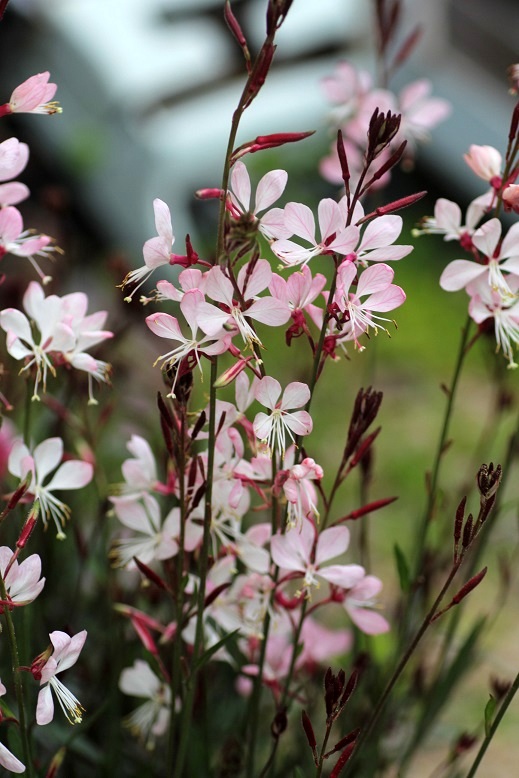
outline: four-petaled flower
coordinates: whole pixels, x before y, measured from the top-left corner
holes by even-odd
[[[53,114],[58,113],[62,110],[57,102],[51,102],[57,90],[57,85],[53,83],[49,83],[50,73],[44,72],[32,76],[15,88],[8,103],[0,106],[0,116],[13,113]]]
[[[271,410],[270,415],[260,411],[256,416],[253,423],[254,431],[258,439],[266,442],[270,450],[283,454],[286,447],[286,433],[294,443],[294,436],[303,436],[311,433],[313,425],[310,415],[306,410],[290,412],[292,408],[300,408],[306,404],[310,398],[310,390],[306,384],[299,382],[290,382],[286,388],[280,401],[281,385],[277,380],[269,376],[265,376],[257,384],[255,394],[258,401],[263,405]]]
[[[81,722],[84,710],[79,701],[70,691],[56,676],[75,664],[86,640],[87,632],[83,630],[72,637],[62,631],[55,631],[49,634],[52,646],[35,660],[32,665],[31,670],[34,676],[40,679],[41,688],[38,697],[36,716],[37,725],[46,725],[52,721],[54,713],[53,691],[69,723],[74,724]]]
[[[32,476],[28,491],[39,504],[41,516],[45,525],[50,517],[55,523],[60,540],[65,537],[62,527],[70,515],[70,508],[54,496],[53,491],[59,490],[80,489],[90,482],[93,476],[93,467],[90,463],[79,460],[67,460],[59,467],[50,481],[44,485],[45,480],[50,473],[57,468],[63,457],[63,442],[60,438],[56,437],[48,439],[36,446],[32,455],[26,445],[20,440],[16,441],[12,448],[8,463],[9,472],[22,480],[31,472]]]
[[[32,554],[19,564],[13,551],[8,546],[1,546],[0,551],[0,573],[3,579],[8,601],[0,601],[0,613],[6,607],[23,606],[35,600],[42,590],[45,583],[45,578],[40,578],[41,572],[41,560],[39,554]]]
[[[322,531],[318,537],[312,520],[304,519],[300,527],[290,529],[284,534],[275,535],[271,540],[271,552],[273,561],[283,570],[292,573],[298,573],[303,579],[303,589],[309,594],[312,586],[319,587],[319,578],[344,589],[351,589],[362,580],[365,574],[364,568],[356,564],[342,565],[324,565],[330,560],[342,555],[348,549],[350,536],[349,530],[345,527],[332,527]]]

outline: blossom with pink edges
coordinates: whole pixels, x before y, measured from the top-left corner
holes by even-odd
[[[344,553],[349,546],[350,534],[346,527],[331,527],[318,534],[312,521],[305,519],[299,528],[291,528],[284,534],[278,534],[271,538],[271,550],[273,561],[284,571],[291,573],[298,573],[303,579],[302,589],[310,596],[311,587],[319,587],[321,579],[341,588],[352,589],[365,575],[364,568],[357,564],[342,565],[338,564],[328,565],[326,563]]]
[[[0,551],[0,573],[3,579],[8,601],[0,604],[0,611],[3,611],[4,607],[23,606],[35,600],[42,590],[46,579],[41,577],[41,559],[38,554],[32,554],[20,563],[16,558],[14,553],[8,546],[1,546]]]
[[[501,242],[502,225],[498,218],[492,218],[476,231],[472,237],[472,243],[485,258],[485,264],[480,264],[474,261],[461,259],[455,260],[448,264],[440,278],[440,286],[446,291],[458,291],[479,278],[485,278],[490,287],[501,295],[505,299],[511,299],[515,297],[503,272],[514,274],[519,274],[519,224],[513,224],[505,237]]]
[[[229,196],[231,213],[236,218],[243,216],[250,216],[257,223],[259,231],[263,233],[269,239],[275,238],[288,237],[289,233],[284,226],[282,209],[272,209],[259,218],[258,214],[272,206],[282,195],[286,186],[288,175],[286,171],[279,169],[267,172],[259,181],[256,191],[254,205],[251,210],[251,181],[244,162],[238,161],[232,167],[230,178]]]
[[[53,83],[49,83],[50,73],[44,72],[32,76],[15,88],[8,103],[0,106],[0,116],[13,113],[53,114],[62,112],[57,102],[51,102],[57,90],[57,85]]]
[[[271,245],[272,252],[285,264],[290,266],[299,265],[306,265],[313,257],[325,254],[335,254],[348,255],[357,246],[359,235],[359,228],[353,225],[346,226],[346,209],[331,198],[327,198],[320,201],[318,208],[318,218],[321,238],[318,242],[316,238],[316,228],[314,216],[310,208],[304,204],[292,202],[286,205],[284,211],[284,218],[285,224],[291,235],[295,235],[311,245],[305,247],[290,239],[282,239],[274,241]]]
[[[281,385],[277,380],[269,376],[265,376],[258,383],[256,389],[256,399],[264,406],[271,410],[270,415],[260,411],[254,419],[253,426],[257,438],[266,443],[271,451],[276,451],[283,454],[286,447],[286,434],[294,443],[294,436],[305,436],[311,433],[313,425],[310,415],[307,411],[289,411],[292,409],[304,407],[310,398],[310,390],[306,384],[299,382],[292,382],[287,385],[280,401],[281,391]]]
[[[81,723],[84,710],[78,699],[70,691],[56,676],[75,664],[86,640],[87,632],[84,630],[71,637],[66,632],[56,631],[49,634],[52,646],[34,661],[31,669],[34,675],[39,675],[41,688],[38,697],[36,716],[37,725],[45,725],[51,722],[54,716],[54,705],[52,693],[54,692],[62,710],[70,724]]]

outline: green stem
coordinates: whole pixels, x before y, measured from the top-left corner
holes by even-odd
[[[456,393],[465,356],[467,352],[467,341],[471,320],[468,315],[463,329],[457,357],[450,386],[448,390],[447,405],[432,469],[426,506],[421,523],[419,527],[416,542],[417,553],[416,557],[415,580],[419,577],[423,566],[428,530],[435,507],[441,463],[449,431]]]
[[[515,695],[519,688],[519,672],[506,695],[500,707],[490,728],[483,741],[472,765],[467,774],[466,778],[474,778],[481,762],[489,746],[500,723]]]
[[[263,630],[259,657],[258,660],[258,671],[254,681],[253,689],[249,705],[248,716],[248,730],[249,740],[247,756],[247,775],[253,775],[256,743],[262,687],[263,671],[266,655],[266,649],[271,621],[269,608],[267,608],[263,624]],[[278,500],[272,495],[271,525],[272,535],[276,534],[278,527]],[[277,470],[276,454],[274,453],[272,460],[272,484],[274,484]],[[274,585],[276,584],[279,573],[279,569],[276,565],[273,576]]]
[[[185,541],[186,505],[185,482],[184,474],[186,469],[185,454],[185,437],[186,433],[185,412],[185,406],[181,403],[181,421],[180,440],[177,466],[180,474],[179,486],[180,529],[179,548],[176,560],[175,603],[176,619],[179,636],[173,643],[171,674],[170,684],[172,705],[172,712],[168,737],[167,756],[167,765],[173,765],[175,745],[175,733],[177,718],[174,713],[175,701],[180,688],[181,676],[182,642],[180,635],[183,623],[184,597],[184,587],[183,582],[185,553],[184,549]]]
[[[386,703],[391,693],[430,624],[433,617],[439,608],[442,600],[461,564],[464,557],[460,557],[452,567],[440,591],[435,600],[397,665],[380,698],[367,724],[363,727],[357,742],[353,758],[346,767],[345,776],[349,773],[353,764],[357,759],[364,745],[370,736],[382,713]]]
[[[200,657],[203,650],[204,640],[204,631],[203,626],[205,594],[207,574],[212,516],[212,495],[216,432],[216,390],[214,386],[217,376],[217,360],[215,356],[211,365],[208,434],[208,450],[207,477],[205,497],[204,529],[199,559],[199,586],[197,596],[197,616],[192,658],[193,665]],[[196,674],[188,679],[186,690],[186,694],[183,706],[180,733],[173,776],[179,778],[185,775],[184,764],[191,734],[192,718],[196,680]]]
[[[13,620],[8,606],[4,606],[4,614],[6,622],[11,659],[12,670],[18,707],[18,716],[21,735],[23,755],[23,760],[25,764],[28,778],[33,778],[34,775],[30,741],[29,737],[25,707],[24,696],[24,685],[20,667],[18,648]],[[3,577],[0,574],[0,593],[3,601],[7,602],[8,598]]]

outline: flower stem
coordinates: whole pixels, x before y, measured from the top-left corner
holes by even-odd
[[[205,594],[208,565],[211,523],[212,519],[212,495],[216,432],[216,391],[214,387],[217,377],[217,358],[214,357],[211,366],[209,409],[207,477],[205,499],[204,529],[199,559],[199,585],[197,597],[197,616],[192,658],[193,665],[200,659],[204,645],[204,632],[203,625]],[[195,688],[196,680],[196,673],[188,679],[183,707],[180,734],[175,763],[174,778],[181,778],[185,775],[184,765],[191,732]]]
[[[18,715],[22,742],[23,758],[27,772],[27,778],[33,778],[34,775],[30,741],[28,730],[24,698],[24,688],[23,677],[20,671],[20,665],[17,641],[12,617],[9,608],[5,606],[4,613],[5,616],[15,690],[18,706]],[[3,577],[0,574],[0,592],[3,602],[7,601],[7,594]]]
[[[445,414],[431,473],[426,506],[421,523],[418,530],[416,541],[416,557],[415,580],[419,577],[423,564],[429,525],[435,509],[440,471],[441,464],[445,447],[447,441],[457,388],[465,356],[467,352],[467,341],[472,319],[468,316],[462,331],[460,343],[451,383],[448,389],[447,402]]]

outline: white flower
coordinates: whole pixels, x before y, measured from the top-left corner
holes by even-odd
[[[31,472],[32,478],[28,491],[39,504],[42,520],[46,526],[49,516],[54,522],[58,531],[58,538],[63,539],[65,536],[61,527],[70,516],[70,508],[54,496],[52,492],[56,490],[80,489],[91,481],[93,474],[93,466],[89,463],[78,460],[68,460],[61,465],[47,484],[43,483],[50,472],[54,470],[61,461],[63,454],[63,441],[58,437],[48,439],[35,447],[33,455],[21,440],[15,442],[11,451],[8,462],[9,472],[22,480]]]
[[[41,672],[41,688],[38,697],[36,716],[37,725],[44,725],[53,720],[54,712],[53,691],[69,723],[74,724],[81,722],[84,710],[78,700],[62,682],[56,678],[57,674],[62,672],[75,664],[86,640],[87,632],[83,630],[72,637],[62,631],[55,631],[49,634],[50,639],[54,650],[50,656],[50,648],[33,663],[33,675],[37,670]]]
[[[146,702],[137,708],[125,719],[125,723],[131,731],[143,740],[147,748],[153,749],[155,738],[164,734],[169,722],[171,706],[171,692],[169,687],[156,676],[147,662],[137,659],[132,667],[126,668],[122,671],[119,682],[119,687],[122,692],[129,695],[146,698]]]

